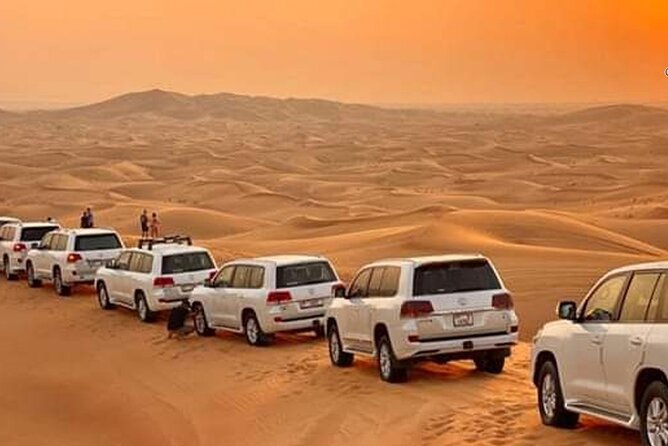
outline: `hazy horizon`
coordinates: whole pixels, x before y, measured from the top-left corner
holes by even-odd
[[[242,94],[281,97],[309,97],[370,104],[642,103],[668,101],[665,52],[668,24],[668,5],[657,0],[632,3],[600,0],[554,2],[521,0],[501,0],[493,4],[480,0],[418,0],[409,4],[388,0],[346,2],[291,0],[281,3],[198,0],[167,5],[151,0],[120,0],[111,5],[68,0],[57,4],[44,0],[29,3],[3,2],[0,6],[0,95],[2,102],[63,103],[91,103],[128,92],[159,88],[192,94],[227,91]]]

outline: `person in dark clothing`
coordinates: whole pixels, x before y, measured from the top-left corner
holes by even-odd
[[[92,211],[92,210],[89,206],[86,210],[87,218],[87,228],[93,228],[94,226],[94,217]]]
[[[86,211],[84,211],[81,216],[80,219],[80,227],[83,228],[87,228],[88,226],[88,216]]]
[[[186,325],[186,321],[190,314],[190,306],[187,300],[184,300],[179,306],[172,309],[169,316],[167,325],[168,335],[168,339],[174,336],[179,339],[184,338],[194,331],[194,326]]]
[[[148,216],[147,211],[145,208],[140,216],[141,237],[144,238],[148,238],[149,234],[149,220]]]

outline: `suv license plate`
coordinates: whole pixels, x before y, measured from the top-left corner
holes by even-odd
[[[466,312],[464,313],[458,313],[453,315],[453,323],[454,327],[463,327],[472,326],[474,323],[473,312]]]
[[[300,303],[300,308],[305,309],[309,308],[320,307],[324,305],[324,300],[322,299],[310,299],[312,300],[307,300]]]

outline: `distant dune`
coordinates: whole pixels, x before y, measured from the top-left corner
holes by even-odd
[[[565,114],[551,120],[556,123],[571,124],[587,124],[595,122],[611,122],[645,126],[652,125],[668,125],[668,110],[663,108],[653,106],[625,104],[612,105],[593,107]]]

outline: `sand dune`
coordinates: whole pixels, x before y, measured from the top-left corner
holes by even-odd
[[[159,212],[165,232],[188,232],[222,261],[238,257],[278,253],[320,253],[330,256],[346,281],[360,265],[379,258],[450,252],[481,252],[494,259],[515,299],[523,340],[528,342],[541,324],[553,318],[553,308],[559,299],[580,299],[594,280],[611,267],[668,257],[668,153],[664,147],[668,128],[666,109],[634,105],[596,106],[568,112],[548,106],[494,111],[450,108],[446,111],[394,110],[317,100],[277,99],[226,94],[192,96],[162,91],[132,93],[99,104],[58,111],[0,114],[0,212],[32,220],[52,215],[67,225],[76,225],[82,208],[92,205],[98,225],[118,227],[130,245],[136,240],[141,209]],[[586,418],[573,433],[541,427],[528,377],[528,345],[522,344],[502,377],[477,375],[469,363],[419,367],[408,384],[394,388],[380,383],[373,362],[360,359],[350,371],[329,367],[325,344],[306,335],[280,336],[276,345],[261,351],[247,347],[239,337],[229,335],[175,342],[165,340],[162,326],[140,325],[128,311],[100,312],[90,289],[66,301],[54,298],[49,287],[30,291],[23,283],[0,282],[0,309],[8,318],[0,327],[0,358],[13,358],[0,366],[0,443],[4,445],[65,445],[240,444],[419,445],[638,444],[637,434]]]

